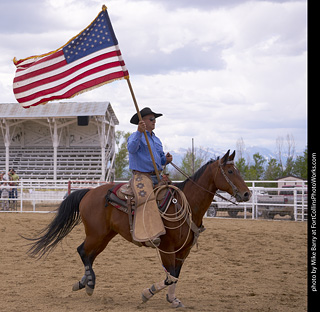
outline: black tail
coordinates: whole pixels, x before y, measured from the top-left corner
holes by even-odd
[[[82,189],[84,190],[79,190],[72,193],[61,203],[57,214],[51,223],[39,233],[39,236],[35,238],[25,238],[34,242],[28,252],[32,256],[36,257],[37,256],[41,257],[48,252],[51,252],[62,239],[68,235],[71,231],[80,221],[79,206],[80,202],[89,189]]]

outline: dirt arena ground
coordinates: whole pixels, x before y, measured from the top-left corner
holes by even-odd
[[[221,312],[254,311],[264,312],[273,311],[307,312],[307,223],[284,221],[264,221],[214,218],[204,220],[206,231],[200,235],[198,250],[194,248],[184,264],[177,288],[177,296],[186,306],[182,311],[217,311]],[[165,289],[145,304],[141,304],[141,291],[153,283],[164,279],[165,275],[154,250],[149,248],[139,248],[117,236],[97,259],[94,265],[97,280],[94,296],[88,297],[84,290],[73,292],[72,285],[82,277],[84,270],[75,248],[84,240],[83,224],[78,225],[55,251],[46,258],[38,261],[27,256],[25,242],[18,234],[32,236],[52,220],[53,214],[34,214],[0,213],[1,262],[0,277],[0,311],[30,312],[97,311],[129,312],[134,311],[152,312],[171,311],[170,306],[165,299]]]

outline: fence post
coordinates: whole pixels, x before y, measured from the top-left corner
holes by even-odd
[[[298,217],[297,204],[297,190],[295,189],[293,190],[294,198],[294,218],[296,222]]]
[[[20,184],[20,212],[23,212],[23,182],[21,179]]]
[[[71,182],[69,179],[68,184],[68,195],[70,195],[71,191]]]
[[[255,182],[252,182],[252,219],[255,219],[255,205],[256,207],[255,203],[256,201],[255,190]]]
[[[303,182],[303,186],[301,194],[301,209],[302,217],[302,221],[304,221],[305,207],[304,197],[305,193],[304,184]]]

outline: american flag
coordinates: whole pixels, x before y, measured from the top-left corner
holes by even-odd
[[[18,60],[14,59],[14,63],[17,69],[13,83],[13,91],[18,102],[25,108],[47,103],[48,101],[69,98],[117,79],[128,78],[129,75],[124,62],[105,6],[98,15],[94,21],[85,29],[76,36],[70,40],[63,46],[55,51],[40,55]]]

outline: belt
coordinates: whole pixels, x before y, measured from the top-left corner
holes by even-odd
[[[149,172],[143,172],[135,170],[133,170],[132,171],[134,174],[137,173],[147,174],[152,175],[156,175],[156,172],[155,171]],[[158,172],[161,173],[161,171]]]

